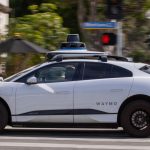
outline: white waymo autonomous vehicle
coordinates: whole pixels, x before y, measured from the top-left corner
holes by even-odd
[[[150,136],[150,66],[146,64],[129,62],[126,58],[106,55],[106,53],[94,52],[72,52],[68,53],[67,51],[62,52],[53,52],[49,53],[47,62],[35,66],[20,72],[6,79],[0,83],[0,130],[4,129],[6,125],[17,126],[36,126],[47,125],[47,127],[103,127],[121,127],[131,135],[138,137],[145,137]]]

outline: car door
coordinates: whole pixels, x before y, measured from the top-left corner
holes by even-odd
[[[117,113],[119,108],[121,104],[127,97],[129,93],[133,80],[132,76],[132,72],[121,67],[105,63],[91,63],[87,62],[86,64],[85,62],[85,67],[83,75],[83,80],[79,81],[75,84],[74,93],[74,107],[75,111],[74,120],[75,123],[113,123],[117,122]]]
[[[41,68],[20,79],[17,81],[19,85],[16,91],[16,118],[18,122],[39,122],[37,123],[45,122],[62,123],[60,122],[67,123],[73,123],[73,90],[75,81],[75,78],[78,66],[78,63],[62,63],[52,64]],[[33,76],[37,78],[38,83],[29,85],[25,83],[29,78]]]

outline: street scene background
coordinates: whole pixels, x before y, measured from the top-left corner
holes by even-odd
[[[80,34],[81,41],[85,42],[88,50],[104,51],[108,51],[112,53],[112,54],[116,54],[116,45],[112,46],[104,46],[101,41],[101,35],[106,32],[116,33],[116,31],[112,29],[102,30],[86,30],[82,27],[82,23],[87,22],[97,22],[112,21],[108,9],[109,1],[103,0],[77,0],[75,1],[65,0],[1,0],[0,3],[4,4],[5,8],[0,9],[0,13],[1,17],[5,14],[5,18],[8,17],[8,22],[6,20],[5,31],[0,30],[0,40],[2,41],[16,36],[22,39],[27,40],[36,44],[50,51],[58,50],[60,43],[66,41],[67,34],[71,33],[76,35],[76,33]],[[135,61],[139,61],[149,63],[150,61],[150,38],[149,40],[150,32],[150,0],[123,0],[116,1],[116,0],[112,3],[116,3],[120,10],[116,14],[116,18],[115,20],[122,23],[122,35],[123,39],[122,48],[123,56],[132,57]],[[5,77],[31,66],[44,61],[46,55],[37,53],[11,53],[11,52],[6,55],[1,55],[1,69],[2,67],[1,76]],[[1,25],[3,20],[1,19]]]
[[[150,63],[150,0],[0,0],[0,76],[5,78],[11,75],[29,67],[46,61],[45,57],[47,52],[58,50],[62,42],[66,42],[67,36],[69,34],[80,34],[80,40],[85,43],[88,50],[91,51],[108,52],[112,55],[117,55],[118,43],[110,44],[106,44],[108,41],[107,36],[102,38],[104,34],[110,33],[118,38],[118,34],[116,29],[85,29],[82,25],[86,22],[92,22],[96,23],[101,22],[116,22],[121,24],[121,47],[119,49],[124,57],[128,57],[132,59],[136,62]],[[54,150],[71,150],[69,149],[78,150],[84,149],[89,150],[94,150],[98,149],[107,150],[150,150],[150,138],[134,138],[125,133],[122,128],[114,129],[72,129],[68,128],[64,129],[52,129],[48,128],[44,129],[34,128],[14,128],[7,126],[5,130],[0,133],[0,150],[45,150],[49,149]]]

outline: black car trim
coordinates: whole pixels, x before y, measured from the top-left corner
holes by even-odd
[[[118,114],[116,113],[108,113],[106,112],[93,109],[66,109],[62,110],[40,110],[28,112],[20,114],[14,115],[11,116],[30,116],[45,115],[85,115],[100,114]]]

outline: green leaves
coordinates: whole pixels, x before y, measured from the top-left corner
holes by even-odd
[[[141,62],[150,63],[150,52],[149,51],[145,52],[144,50],[135,50],[131,52],[129,56],[132,57],[135,62]]]
[[[57,10],[57,9],[56,5],[49,3],[45,3],[41,4],[41,5],[39,9],[41,12],[52,12],[56,10]]]
[[[35,5],[33,5],[29,6],[29,8],[32,12],[32,14],[30,15],[26,15],[22,17],[18,18],[16,18],[15,25],[10,23],[10,35],[14,35],[14,33],[20,33],[21,37],[26,39],[38,44],[39,45],[50,50],[56,50],[60,42],[65,41],[66,34],[68,33],[68,29],[63,27],[63,22],[62,18],[54,11],[57,9],[56,5],[49,3],[44,3],[39,6]]]
[[[33,13],[37,13],[38,11],[38,5],[32,5],[27,8]]]
[[[63,20],[61,16],[57,13],[57,9],[56,5],[49,3],[44,3],[40,5],[32,5],[27,8],[31,11],[31,14],[26,15],[22,17],[14,18],[10,18],[9,32],[8,36],[13,36],[17,33],[18,35],[18,32],[22,39],[23,38],[35,43],[43,47],[52,51],[57,50],[61,42],[64,42],[69,31],[68,29],[63,27]],[[7,62],[7,76],[17,72],[26,68],[30,66],[34,65],[43,61],[42,57],[41,59],[41,54],[9,54]]]

